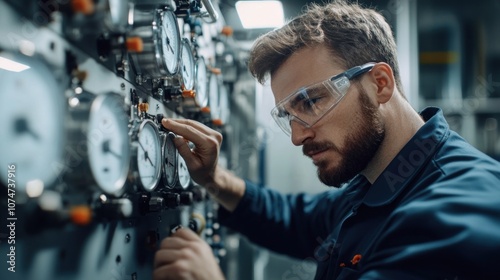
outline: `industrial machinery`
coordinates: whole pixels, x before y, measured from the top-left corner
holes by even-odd
[[[1,134],[0,162],[3,169],[0,173],[0,219],[4,225],[0,231],[0,251],[3,255],[0,279],[151,279],[154,254],[163,238],[169,235],[171,229],[179,225],[191,228],[212,246],[214,254],[223,265],[224,259],[223,229],[218,225],[216,205],[203,188],[192,181],[184,161],[172,143],[176,135],[160,126],[162,118],[187,118],[197,120],[225,134],[229,112],[227,96],[218,66],[214,43],[220,35],[225,22],[218,11],[217,2],[207,0],[1,0],[0,5],[0,127]]]

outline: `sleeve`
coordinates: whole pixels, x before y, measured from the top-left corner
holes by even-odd
[[[390,221],[373,250],[367,257],[366,261],[367,265],[363,270],[360,279],[366,280],[371,279],[498,279],[500,272],[500,194],[498,180],[488,182],[484,179],[468,180],[443,183],[432,186],[432,190],[419,199],[401,207],[391,214]]]
[[[297,258],[306,258],[312,256],[314,249],[321,244],[322,238],[328,234],[330,225],[326,214],[331,210],[327,209],[333,204],[327,202],[337,192],[325,192],[317,195],[303,194],[284,195],[272,189],[261,187],[246,180],[246,188],[244,196],[234,211],[230,212],[220,207],[218,212],[220,223],[243,234],[250,240],[256,244],[282,254]]]

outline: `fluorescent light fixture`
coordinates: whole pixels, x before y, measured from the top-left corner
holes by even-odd
[[[3,69],[14,72],[20,72],[29,69],[30,67],[28,66],[14,61],[0,56],[0,69]]]
[[[264,28],[273,28],[280,27],[284,25],[284,15],[283,6],[281,1],[238,1],[235,5],[238,14],[242,24],[245,29]]]

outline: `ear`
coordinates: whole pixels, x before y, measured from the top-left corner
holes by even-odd
[[[392,68],[386,63],[381,62],[376,64],[370,72],[371,81],[373,82],[376,87],[376,99],[379,104],[385,103],[389,101],[394,93],[395,85],[395,81],[393,73]]]

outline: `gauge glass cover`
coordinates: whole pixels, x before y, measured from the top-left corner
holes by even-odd
[[[177,175],[177,165],[178,153],[174,143],[176,135],[170,132],[166,134],[163,149],[163,155],[164,159],[163,166],[163,177],[167,187],[172,188],[176,185]]]
[[[181,66],[181,72],[184,88],[184,89],[189,90],[190,90],[194,89],[195,77],[195,66],[194,57],[189,43],[187,40],[183,40],[182,48],[181,61],[182,61]]]
[[[137,144],[138,144],[137,151],[137,165],[139,176],[139,180],[142,187],[147,191],[151,191],[155,189],[160,178],[161,173],[162,155],[161,156],[162,151],[161,146],[158,129],[154,122],[150,120],[145,120],[141,125],[139,129]]]
[[[15,164],[16,175],[15,179],[16,185],[16,191],[22,192],[26,191],[26,184],[31,181],[41,181],[45,188],[54,183],[58,176],[66,167],[63,157],[65,137],[64,132],[65,103],[64,95],[51,71],[45,64],[35,58],[18,55],[11,56],[7,53],[1,53],[3,57],[29,67],[21,72],[16,72],[0,69],[0,130],[2,134],[2,142],[0,146],[0,166],[5,168],[9,165]],[[6,186],[8,181],[7,172],[0,172],[0,179]]]
[[[220,118],[223,124],[226,124],[229,119],[230,110],[229,105],[229,97],[227,89],[225,85],[221,85],[220,90],[219,102],[220,110]]]
[[[130,150],[128,130],[128,117],[123,108],[123,104],[118,96],[105,94],[107,95],[100,95],[93,101],[91,109],[88,130],[87,143],[90,168],[98,186],[105,192],[109,194],[113,194],[121,191],[124,186],[129,169],[130,157]]]
[[[195,98],[197,103],[200,107],[204,107],[207,106],[208,100],[208,81],[207,70],[205,61],[203,57],[199,57],[196,62],[195,71],[195,79],[196,91]]]
[[[185,189],[189,187],[191,180],[191,178],[186,164],[185,161],[179,153],[178,156],[178,181],[180,188]]]
[[[158,17],[159,15],[161,24],[158,24],[159,39],[161,54],[160,56],[162,61],[161,65],[165,66],[159,69],[165,68],[163,70],[164,74],[172,75],[177,73],[180,62],[181,41],[179,29],[177,19],[175,15],[172,11],[168,10],[163,10],[158,12]]]
[[[210,114],[212,119],[217,119],[220,117],[219,98],[219,86],[218,77],[217,75],[212,73],[210,76],[209,85],[209,98],[208,102],[210,109]]]

